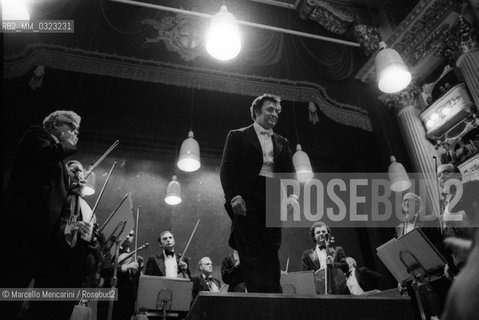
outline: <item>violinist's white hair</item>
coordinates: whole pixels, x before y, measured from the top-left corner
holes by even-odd
[[[53,132],[56,125],[60,125],[64,123],[73,123],[78,129],[80,126],[81,118],[78,114],[73,111],[65,110],[57,110],[48,115],[43,121],[43,127],[49,132]]]

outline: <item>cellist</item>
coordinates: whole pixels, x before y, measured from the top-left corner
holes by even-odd
[[[344,290],[346,283],[346,279],[344,273],[348,271],[348,265],[346,261],[346,257],[343,247],[332,245],[331,229],[324,222],[315,222],[310,229],[310,234],[312,239],[315,244],[314,248],[304,251],[302,255],[302,261],[301,270],[306,271],[311,270],[315,271],[315,275],[317,288],[317,292],[321,294],[341,294]]]

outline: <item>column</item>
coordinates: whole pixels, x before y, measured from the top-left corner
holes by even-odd
[[[426,197],[425,201],[428,212],[439,215],[440,211],[438,187],[434,157],[439,158],[435,148],[426,138],[425,130],[419,116],[419,101],[418,103],[419,89],[413,84],[398,94],[394,95],[383,95],[379,98],[382,102],[388,105],[392,104],[397,112],[397,116],[398,122],[414,171],[419,173],[419,176],[427,181],[426,188]]]
[[[456,66],[460,69],[464,77],[465,81],[473,99],[474,103],[479,106],[479,48],[475,48],[471,50],[464,53],[458,58],[456,62]]]

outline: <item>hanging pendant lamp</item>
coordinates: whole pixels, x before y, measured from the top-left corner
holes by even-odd
[[[390,184],[390,189],[395,192],[403,192],[409,189],[411,185],[411,181],[410,181],[407,173],[404,167],[401,163],[397,162],[395,156],[390,156],[391,163],[388,169]]]
[[[298,182],[306,182],[314,177],[310,160],[308,156],[302,149],[300,144],[297,144],[296,148],[296,152],[294,154],[292,158],[293,163],[296,173]]]
[[[201,165],[200,158],[200,150],[198,142],[194,138],[194,133],[190,129],[188,136],[188,138],[184,140],[181,146],[179,158],[177,164],[178,168],[183,171],[188,172],[193,172],[199,169]]]
[[[173,206],[176,205],[180,204],[182,202],[181,193],[181,188],[180,184],[177,180],[177,176],[175,174],[172,178],[171,182],[168,184],[167,188],[167,192],[164,201],[168,204]]]
[[[206,50],[210,55],[216,59],[224,61],[230,60],[236,57],[239,53],[241,49],[241,43],[239,30],[237,21],[233,14],[227,11],[227,6],[222,5],[219,12],[213,16],[207,33]]]
[[[380,50],[375,57],[375,63],[378,86],[381,91],[385,93],[395,93],[400,91],[407,87],[411,81],[411,75],[399,53],[395,50],[387,47],[386,42],[380,42],[379,45]]]

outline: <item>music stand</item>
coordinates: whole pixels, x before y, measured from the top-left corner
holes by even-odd
[[[189,311],[192,299],[192,290],[193,284],[190,280],[181,278],[171,278],[155,276],[141,275],[139,279],[137,302],[137,311],[142,311],[149,310],[157,313],[161,312],[162,316],[164,317],[171,312],[187,312]]]
[[[415,229],[397,239],[392,239],[381,246],[377,248],[377,255],[400,284],[405,281],[412,280],[412,284],[420,311],[422,320],[426,318],[420,295],[419,287],[428,287],[431,280],[431,275],[445,266],[446,261],[420,229]]]
[[[280,284],[284,287],[283,292],[287,293],[298,294],[312,295],[316,295],[316,286],[314,274],[314,271],[311,270],[309,271],[291,272],[286,274],[281,274]],[[290,290],[286,289],[290,287]]]

